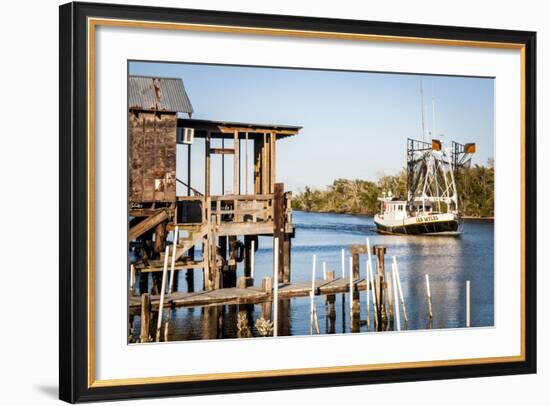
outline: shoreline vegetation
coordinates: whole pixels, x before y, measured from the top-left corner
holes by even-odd
[[[307,186],[292,198],[292,209],[310,212],[367,215],[372,216],[380,211],[380,202],[376,199],[381,196],[383,191],[391,191],[397,198],[405,200],[407,193],[407,178],[406,169],[402,169],[397,175],[381,176],[375,181],[356,179],[337,179],[330,185],[323,189],[315,189]],[[459,198],[459,209],[464,219],[483,220],[494,220],[494,168],[493,161],[489,160],[487,165],[474,165],[469,168],[462,168],[456,181]]]

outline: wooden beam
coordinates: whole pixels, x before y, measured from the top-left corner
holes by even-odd
[[[210,196],[210,177],[211,163],[211,159],[210,155],[211,151],[210,145],[211,139],[211,134],[208,130],[207,135],[205,141],[205,196]]]
[[[276,178],[276,134],[272,132],[270,136],[270,180],[269,193],[274,193]]]
[[[168,219],[168,214],[166,210],[162,210],[154,214],[143,220],[129,230],[129,240],[132,241],[136,239],[145,233]]]
[[[294,135],[298,134],[299,130],[287,129],[281,129],[270,127],[272,128],[266,127],[251,127],[225,126],[219,125],[217,127],[221,133],[228,134],[234,133],[235,130],[241,133],[259,133],[259,134],[272,132],[276,134],[285,135]]]
[[[235,152],[233,148],[211,148],[210,151],[211,154],[215,154],[228,155],[234,154]]]
[[[234,140],[233,138],[234,145],[234,163],[233,186],[233,194],[239,195],[239,180],[240,172],[239,161],[240,163],[239,156],[239,134],[238,130],[234,130]]]
[[[279,243],[277,246],[279,251],[274,253],[278,260],[276,262],[278,266],[277,272],[278,278],[278,282],[286,282],[284,279],[284,260],[283,256],[284,246],[284,183],[277,183],[275,186],[273,207],[274,215],[273,213],[274,221],[273,236],[278,239]]]
[[[268,186],[268,156],[269,150],[268,152],[267,134],[265,133],[263,134],[262,155],[261,172],[262,182],[261,193],[264,194],[270,193]]]
[[[254,175],[253,173],[254,179],[254,188],[253,190],[254,194],[261,194],[261,167],[262,147],[261,140],[256,137],[253,141],[254,150],[254,169],[253,167]]]
[[[249,168],[248,147],[248,132],[246,132],[245,135],[245,195],[248,195],[249,181]]]

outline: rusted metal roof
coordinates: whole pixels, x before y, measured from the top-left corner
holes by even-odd
[[[189,117],[193,112],[193,108],[184,87],[183,81],[177,78],[149,77],[145,76],[129,76],[128,87],[128,95],[129,109],[174,112],[179,112],[189,114]]]

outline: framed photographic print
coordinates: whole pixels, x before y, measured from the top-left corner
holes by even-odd
[[[531,32],[69,2],[60,7],[60,398],[67,402],[315,387],[528,373],[536,372],[536,266],[535,33]]]

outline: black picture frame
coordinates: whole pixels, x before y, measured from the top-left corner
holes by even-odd
[[[60,110],[59,114],[60,132],[60,197],[59,306],[60,318],[59,367],[60,399],[72,403],[76,402],[136,398],[259,391],[396,382],[536,373],[536,36],[534,32],[334,19],[197,10],[87,3],[68,3],[60,7],[59,47],[60,51]],[[198,381],[107,386],[90,386],[88,371],[88,287],[86,272],[88,264],[87,242],[88,236],[87,145],[87,21],[89,17],[128,19],[136,20],[314,31],[468,41],[521,44],[525,53],[524,110],[525,152],[524,215],[523,222],[525,231],[524,280],[524,359],[516,362],[407,368],[354,372],[316,373],[298,375]]]

